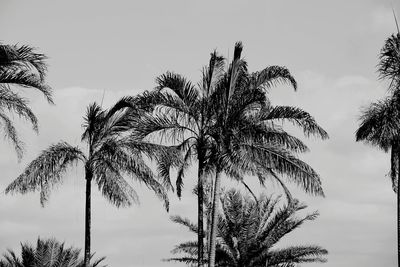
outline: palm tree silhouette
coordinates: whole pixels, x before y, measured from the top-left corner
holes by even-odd
[[[158,160],[174,160],[176,155],[172,150],[166,147],[146,142],[134,135],[131,129],[130,123],[136,116],[140,116],[140,111],[133,104],[132,98],[123,98],[108,110],[104,110],[94,102],[87,109],[82,137],[88,148],[86,155],[80,148],[72,146],[65,142],[60,142],[43,151],[36,159],[31,162],[21,175],[6,188],[6,193],[16,192],[25,193],[32,191],[40,191],[40,199],[42,206],[48,198],[51,189],[57,184],[62,182],[66,169],[75,163],[80,162],[85,166],[86,189],[85,220],[85,248],[84,255],[85,267],[89,266],[90,255],[91,203],[91,181],[95,182],[105,198],[118,207],[131,205],[138,202],[137,194],[130,184],[125,180],[124,175],[129,175],[135,180],[146,184],[148,188],[154,191],[159,198],[163,200],[166,208],[168,209],[168,199],[163,187],[157,180],[152,171],[146,164],[145,159],[148,158]]]
[[[5,135],[12,143],[19,159],[22,157],[24,147],[23,143],[19,138],[14,124],[7,114],[9,112],[17,114],[21,118],[25,119],[31,123],[34,131],[38,132],[38,122],[37,118],[29,106],[29,101],[18,93],[12,90],[14,86],[29,88],[33,88],[41,92],[45,97],[49,103],[53,103],[51,88],[45,84],[45,77],[47,69],[45,61],[46,56],[35,52],[33,48],[25,45],[21,46],[15,45],[8,45],[0,44],[0,121],[2,122]]]

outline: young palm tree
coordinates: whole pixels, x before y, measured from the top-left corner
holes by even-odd
[[[5,135],[13,144],[18,157],[21,158],[23,153],[23,143],[19,138],[15,127],[12,121],[7,114],[7,112],[15,113],[20,117],[29,121],[36,132],[38,131],[38,121],[35,115],[29,106],[29,101],[16,92],[12,90],[14,85],[27,88],[33,88],[39,90],[46,98],[49,103],[53,103],[51,88],[45,84],[45,77],[47,68],[45,61],[46,57],[42,54],[35,53],[34,49],[28,46],[6,45],[0,44],[0,120],[3,125]]]
[[[279,207],[279,198],[262,195],[257,201],[248,195],[243,195],[238,191],[234,190],[230,190],[222,196],[221,200],[222,206],[222,211],[218,216],[217,240],[216,253],[216,266],[221,267],[260,267],[267,266],[271,267],[296,266],[300,263],[317,262],[326,262],[327,250],[315,245],[307,246],[298,245],[285,248],[275,248],[276,244],[284,237],[291,232],[301,226],[304,222],[311,221],[317,218],[318,214],[317,212],[301,217],[296,216],[298,212],[306,208],[306,205],[302,204],[295,200],[290,204],[286,204],[282,207]],[[185,262],[193,267],[196,260],[197,246],[196,242],[189,241],[178,245],[172,251],[173,254],[182,254],[185,256],[169,259],[169,261]],[[171,220],[186,227],[193,232],[197,232],[197,225],[193,224],[187,219],[182,218],[178,216],[174,216]]]
[[[0,267],[84,267],[84,262],[80,255],[80,250],[72,247],[65,247],[65,243],[61,243],[54,239],[47,239],[43,240],[39,238],[38,239],[35,247],[27,243],[21,245],[21,258],[18,257],[14,251],[8,250],[7,252],[0,261]],[[89,267],[106,267],[106,265],[99,266],[104,261],[105,257],[95,260]]]
[[[363,141],[379,148],[386,152],[391,151],[391,166],[390,175],[394,192],[397,194],[397,204],[398,260],[398,266],[400,267],[400,197],[398,193],[398,185],[400,173],[399,171],[400,163],[400,33],[389,37],[385,42],[384,46],[381,51],[378,70],[380,79],[386,79],[390,81],[389,88],[390,96],[383,100],[373,104],[364,111],[361,117],[361,123],[356,133],[356,141]]]
[[[259,72],[249,73],[246,62],[241,59],[242,45],[239,41],[235,46],[233,61],[217,84],[212,99],[212,105],[216,117],[211,132],[217,148],[217,158],[214,162],[216,170],[212,213],[209,267],[214,267],[215,255],[217,210],[220,190],[221,176],[223,172],[232,178],[242,181],[245,175],[259,176],[260,182],[264,182],[266,176],[271,176],[283,186],[290,198],[290,194],[276,173],[286,176],[301,186],[306,192],[316,195],[323,195],[321,184],[318,174],[309,166],[297,158],[295,153],[308,151],[307,146],[300,140],[286,132],[279,126],[279,122],[291,122],[302,129],[307,137],[311,135],[324,139],[328,137],[327,133],[318,125],[310,114],[298,108],[281,106],[272,107],[266,95],[266,89],[281,83],[287,83],[296,89],[297,85],[295,80],[286,68],[278,66],[270,66]]]
[[[85,167],[86,190],[85,223],[85,266],[89,267],[90,253],[91,201],[91,185],[92,179],[97,184],[99,189],[106,198],[118,207],[123,206],[129,206],[139,200],[135,191],[128,182],[124,179],[124,175],[129,175],[134,179],[145,184],[163,200],[168,210],[168,199],[161,184],[156,180],[150,168],[146,165],[144,156],[151,159],[162,160],[174,160],[176,156],[171,149],[144,141],[133,134],[130,124],[134,117],[140,115],[140,111],[133,106],[127,108],[129,101],[125,97],[107,111],[95,103],[91,104],[87,109],[82,137],[88,148],[86,154],[80,149],[65,142],[60,142],[43,151],[36,159],[32,161],[21,175],[6,188],[6,193],[16,192],[25,193],[32,191],[40,191],[40,200],[42,205],[45,203],[53,186],[62,182],[66,169],[77,162],[81,162]]]

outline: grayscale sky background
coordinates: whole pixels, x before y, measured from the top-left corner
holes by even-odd
[[[25,166],[42,150],[61,139],[79,146],[83,114],[88,104],[94,101],[100,102],[104,91],[104,107],[108,107],[121,96],[136,94],[154,87],[154,78],[169,69],[180,73],[197,83],[201,75],[200,70],[208,61],[210,52],[215,49],[225,56],[232,55],[234,43],[239,40],[243,41],[245,57],[252,72],[269,65],[283,65],[288,67],[299,83],[298,93],[286,87],[273,88],[269,94],[274,104],[296,105],[312,113],[332,137],[327,141],[307,141],[312,151],[303,157],[321,174],[326,198],[311,198],[294,189],[296,197],[309,204],[308,211],[319,210],[321,214],[317,220],[307,224],[283,240],[281,244],[318,244],[329,249],[329,260],[325,267],[355,267],[396,266],[396,214],[395,197],[387,173],[389,169],[389,156],[374,148],[355,142],[354,134],[357,127],[360,108],[385,95],[385,83],[377,81],[376,66],[380,49],[385,39],[396,30],[389,0],[347,0],[325,1],[318,0],[206,1],[62,1],[10,1],[0,0],[0,41],[7,43],[31,44],[49,56],[48,80],[54,91],[56,106],[49,106],[39,94],[24,90],[40,120],[40,135],[35,135],[24,123],[18,123],[20,132],[26,143],[26,155],[20,163],[10,145],[0,141],[0,191],[21,173]],[[196,219],[196,201],[191,193],[194,175],[187,175],[183,197],[180,202],[171,192],[171,209],[169,214],[164,211],[161,203],[142,185],[135,185],[141,196],[141,205],[118,210],[102,198],[95,187],[92,208],[92,248],[98,256],[107,256],[106,262],[112,267],[181,266],[177,264],[160,262],[178,242],[196,238],[183,228],[170,222],[169,215],[178,214]],[[47,206],[40,209],[38,194],[8,196],[0,195],[0,253],[9,248],[18,249],[20,241],[34,242],[36,238],[53,236],[71,245],[84,247],[84,181],[81,165],[68,172],[64,183],[53,193]],[[280,194],[278,185],[268,184],[269,190]],[[259,188],[258,183],[249,177],[251,188]],[[400,1],[393,0],[395,8],[400,15]],[[226,182],[226,186],[240,186]]]

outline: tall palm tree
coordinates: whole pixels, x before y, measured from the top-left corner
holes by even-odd
[[[301,128],[306,136],[312,135],[323,139],[328,138],[328,134],[319,126],[310,114],[298,108],[282,106],[274,107],[270,104],[265,91],[279,83],[286,83],[292,86],[296,90],[297,84],[294,78],[286,68],[278,66],[270,66],[258,72],[248,73],[247,64],[241,57],[242,45],[239,41],[235,46],[233,60],[229,67],[217,84],[212,99],[212,106],[215,110],[215,122],[212,126],[213,139],[216,144],[218,156],[214,162],[216,171],[213,201],[209,258],[209,266],[213,267],[215,259],[216,230],[218,215],[218,206],[222,173],[240,181],[247,175],[259,176],[260,182],[264,182],[266,176],[273,177],[283,186],[290,198],[290,194],[277,174],[286,176],[301,186],[306,192],[316,195],[323,195],[320,179],[318,175],[312,168],[297,157],[296,153],[308,151],[307,146],[299,139],[289,134],[279,126],[280,122],[290,122]]]
[[[65,244],[59,242],[55,239],[40,239],[39,237],[36,243],[36,247],[34,247],[28,243],[21,244],[21,257],[19,258],[14,251],[8,250],[0,261],[0,267],[84,267],[84,262],[80,255],[80,250],[73,247],[65,247]],[[104,261],[105,257],[103,257],[95,260],[89,267],[106,267],[105,265],[99,266]]]
[[[0,44],[0,120],[3,125],[4,134],[13,144],[18,157],[21,158],[23,153],[23,143],[19,138],[14,124],[7,114],[7,112],[15,113],[21,118],[25,119],[31,123],[34,131],[38,132],[38,121],[35,115],[29,106],[29,101],[18,93],[12,90],[14,85],[21,87],[36,89],[42,93],[49,103],[53,103],[51,88],[45,84],[45,77],[47,68],[45,63],[46,57],[42,54],[36,53],[33,48],[25,45],[21,46],[15,45],[6,45]]]
[[[385,80],[389,80],[390,82],[388,89],[391,94],[385,99],[372,104],[366,109],[362,113],[360,125],[356,133],[356,141],[363,141],[379,148],[386,152],[391,152],[391,166],[390,175],[394,192],[397,194],[397,207],[398,265],[400,267],[400,197],[398,193],[398,185],[400,174],[399,168],[400,166],[400,33],[390,36],[385,42],[380,54],[380,61],[378,67],[379,78]]]
[[[129,106],[132,101],[124,97],[108,110],[104,110],[94,102],[87,109],[82,137],[88,148],[86,154],[79,148],[62,141],[46,149],[34,160],[28,166],[21,175],[6,188],[6,193],[16,192],[25,193],[32,191],[40,191],[40,199],[42,206],[48,198],[51,189],[57,184],[62,183],[67,168],[77,162],[81,162],[85,167],[86,190],[85,219],[85,267],[89,266],[90,255],[91,199],[91,183],[93,179],[102,193],[111,203],[118,207],[123,206],[129,206],[138,201],[138,196],[130,184],[124,179],[124,175],[129,175],[135,180],[142,182],[155,192],[157,196],[163,200],[166,208],[168,209],[168,199],[163,187],[157,180],[152,171],[145,163],[145,157],[158,160],[174,159],[176,155],[171,149],[144,141],[133,134],[129,122],[136,116],[140,116],[140,111],[134,106]]]
[[[311,221],[317,218],[318,213],[316,212],[303,216],[296,215],[307,207],[296,200],[288,204],[280,206],[279,198],[274,198],[270,196],[262,195],[256,200],[248,195],[242,195],[238,190],[230,190],[221,197],[222,211],[218,216],[216,260],[216,266],[221,267],[260,267],[267,266],[272,267],[295,266],[300,263],[319,262],[326,262],[327,250],[318,246],[312,245],[305,246],[301,245],[290,246],[285,248],[275,248],[276,244],[283,238],[306,222]],[[177,245],[172,252],[174,254],[183,254],[183,256],[169,259],[169,261],[185,262],[193,267],[196,260],[197,245],[195,241],[189,241]],[[186,227],[193,232],[197,232],[197,225],[192,223],[187,219],[176,216],[172,216],[173,221]]]
[[[139,117],[135,127],[136,135],[146,138],[158,136],[158,140],[167,144],[176,146],[183,154],[183,161],[177,172],[176,187],[177,195],[181,198],[181,191],[186,170],[190,167],[193,160],[197,160],[197,188],[196,188],[198,203],[198,242],[199,246],[198,253],[198,266],[202,266],[204,262],[203,258],[204,220],[203,208],[204,202],[204,180],[212,170],[212,164],[209,164],[212,159],[213,150],[213,144],[209,129],[213,119],[210,97],[216,83],[219,79],[223,70],[224,63],[224,59],[214,51],[211,55],[208,66],[203,68],[201,81],[195,86],[181,75],[169,72],[158,77],[156,80],[157,85],[154,91],[143,95],[143,101],[153,106],[154,111],[148,114]],[[164,180],[164,185],[168,188],[174,189],[168,172],[160,170],[160,172]]]

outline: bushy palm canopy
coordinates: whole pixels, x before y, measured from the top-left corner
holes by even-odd
[[[193,154],[197,156],[199,143],[206,149],[206,168],[208,174],[214,171],[216,162],[220,162],[224,172],[230,176],[240,180],[247,174],[258,176],[263,183],[266,177],[277,177],[275,173],[285,175],[298,184],[309,193],[317,195],[323,195],[320,179],[316,172],[308,165],[299,159],[295,154],[308,151],[307,146],[299,139],[291,135],[283,129],[282,122],[290,123],[301,128],[307,137],[311,135],[325,139],[329,136],[316,122],[314,118],[307,112],[299,108],[287,106],[272,106],[267,96],[268,89],[280,83],[292,85],[296,90],[297,86],[295,79],[285,67],[275,66],[270,66],[258,72],[250,73],[247,69],[247,64],[240,56],[242,47],[241,43],[237,43],[235,49],[236,57],[227,69],[225,65],[225,59],[215,52],[211,54],[209,66],[203,69],[203,80],[196,86],[189,82],[179,74],[167,73],[157,78],[157,86],[155,90],[158,94],[153,93],[147,100],[156,106],[156,111],[146,116],[140,117],[138,122],[141,126],[138,134],[143,137],[156,136],[161,133],[164,141],[176,143],[185,151],[184,157],[185,161],[178,173],[177,182],[178,189],[182,184],[184,173],[189,164]]]
[[[14,124],[7,113],[14,113],[31,123],[34,130],[38,132],[38,121],[35,115],[29,106],[29,101],[13,90],[14,85],[27,88],[33,88],[39,90],[45,97],[49,103],[53,103],[51,88],[45,82],[45,78],[47,69],[45,61],[46,57],[42,54],[36,53],[33,48],[28,46],[8,45],[0,44],[0,122],[2,123],[5,136],[12,142],[19,158],[23,152],[23,143],[19,138]]]
[[[38,239],[35,247],[28,243],[21,244],[21,257],[18,257],[14,251],[8,250],[0,261],[0,267],[83,267],[84,265],[83,260],[80,255],[80,249],[72,247],[66,247],[64,243],[61,243],[54,239]],[[105,257],[96,260],[89,266],[94,267],[106,267],[106,265],[101,265],[105,258]]]
[[[216,260],[216,266],[223,267],[232,267],[236,266],[257,267],[269,266],[273,267],[294,266],[301,263],[318,262],[326,262],[327,250],[315,245],[308,246],[298,245],[282,248],[276,247],[279,240],[299,227],[304,223],[316,219],[319,213],[315,212],[304,216],[299,216],[296,214],[307,207],[296,200],[289,204],[279,206],[279,198],[263,195],[259,197],[257,201],[247,195],[242,195],[239,191],[231,190],[222,196],[221,200],[222,206],[222,211],[219,215],[217,237]],[[196,260],[197,250],[197,243],[194,241],[189,241],[176,246],[172,253],[182,255],[182,257],[173,258],[168,261],[184,262],[193,267]],[[186,227],[193,232],[197,232],[197,225],[192,223],[187,219],[176,216],[171,220]]]
[[[391,151],[391,167],[390,176],[392,180],[393,191],[397,192],[399,169],[400,145],[400,107],[399,109],[400,100],[400,34],[396,34],[388,38],[385,42],[384,46],[381,51],[380,57],[380,61],[378,65],[378,71],[381,79],[390,81],[389,88],[390,95],[383,100],[373,103],[363,111],[360,119],[361,123],[356,133],[356,140],[365,142],[381,149],[386,152]]]
[[[217,148],[218,156],[216,162],[228,176],[241,180],[247,175],[257,176],[263,184],[267,176],[278,179],[276,174],[284,175],[302,187],[306,192],[317,195],[324,195],[318,174],[307,164],[300,160],[295,154],[308,151],[307,147],[301,140],[285,131],[282,123],[291,123],[301,128],[307,137],[312,135],[324,139],[329,136],[316,122],[310,114],[299,108],[287,106],[272,106],[267,95],[268,90],[280,83],[292,85],[295,90],[297,87],[297,83],[286,67],[270,66],[258,72],[250,73],[247,68],[247,63],[241,57],[242,45],[238,42],[235,47],[234,59],[215,87],[215,90],[211,96],[211,107],[215,122],[210,127],[210,131]]]
[[[391,151],[391,165],[390,178],[391,176],[393,190],[397,192],[398,183],[400,152],[400,111],[399,107],[400,101],[400,92],[396,92],[393,96],[372,104],[366,109],[363,112],[361,119],[361,123],[356,133],[356,141],[363,141],[379,148],[386,152]]]
[[[109,110],[104,110],[94,102],[87,108],[82,139],[90,147],[87,154],[79,148],[64,142],[60,142],[43,151],[36,159],[32,161],[21,175],[6,188],[6,193],[16,192],[23,193],[34,191],[40,191],[40,198],[42,205],[46,201],[52,188],[63,181],[67,168],[78,162],[82,162],[86,169],[92,171],[93,178],[102,194],[111,202],[117,206],[128,206],[139,201],[136,192],[124,177],[126,175],[148,186],[162,199],[167,207],[168,203],[167,197],[162,187],[145,161],[146,156],[151,159],[167,158],[174,160],[171,150],[165,147],[143,141],[129,131],[129,121],[139,114],[127,108],[118,109],[122,102],[127,102],[123,99]]]

